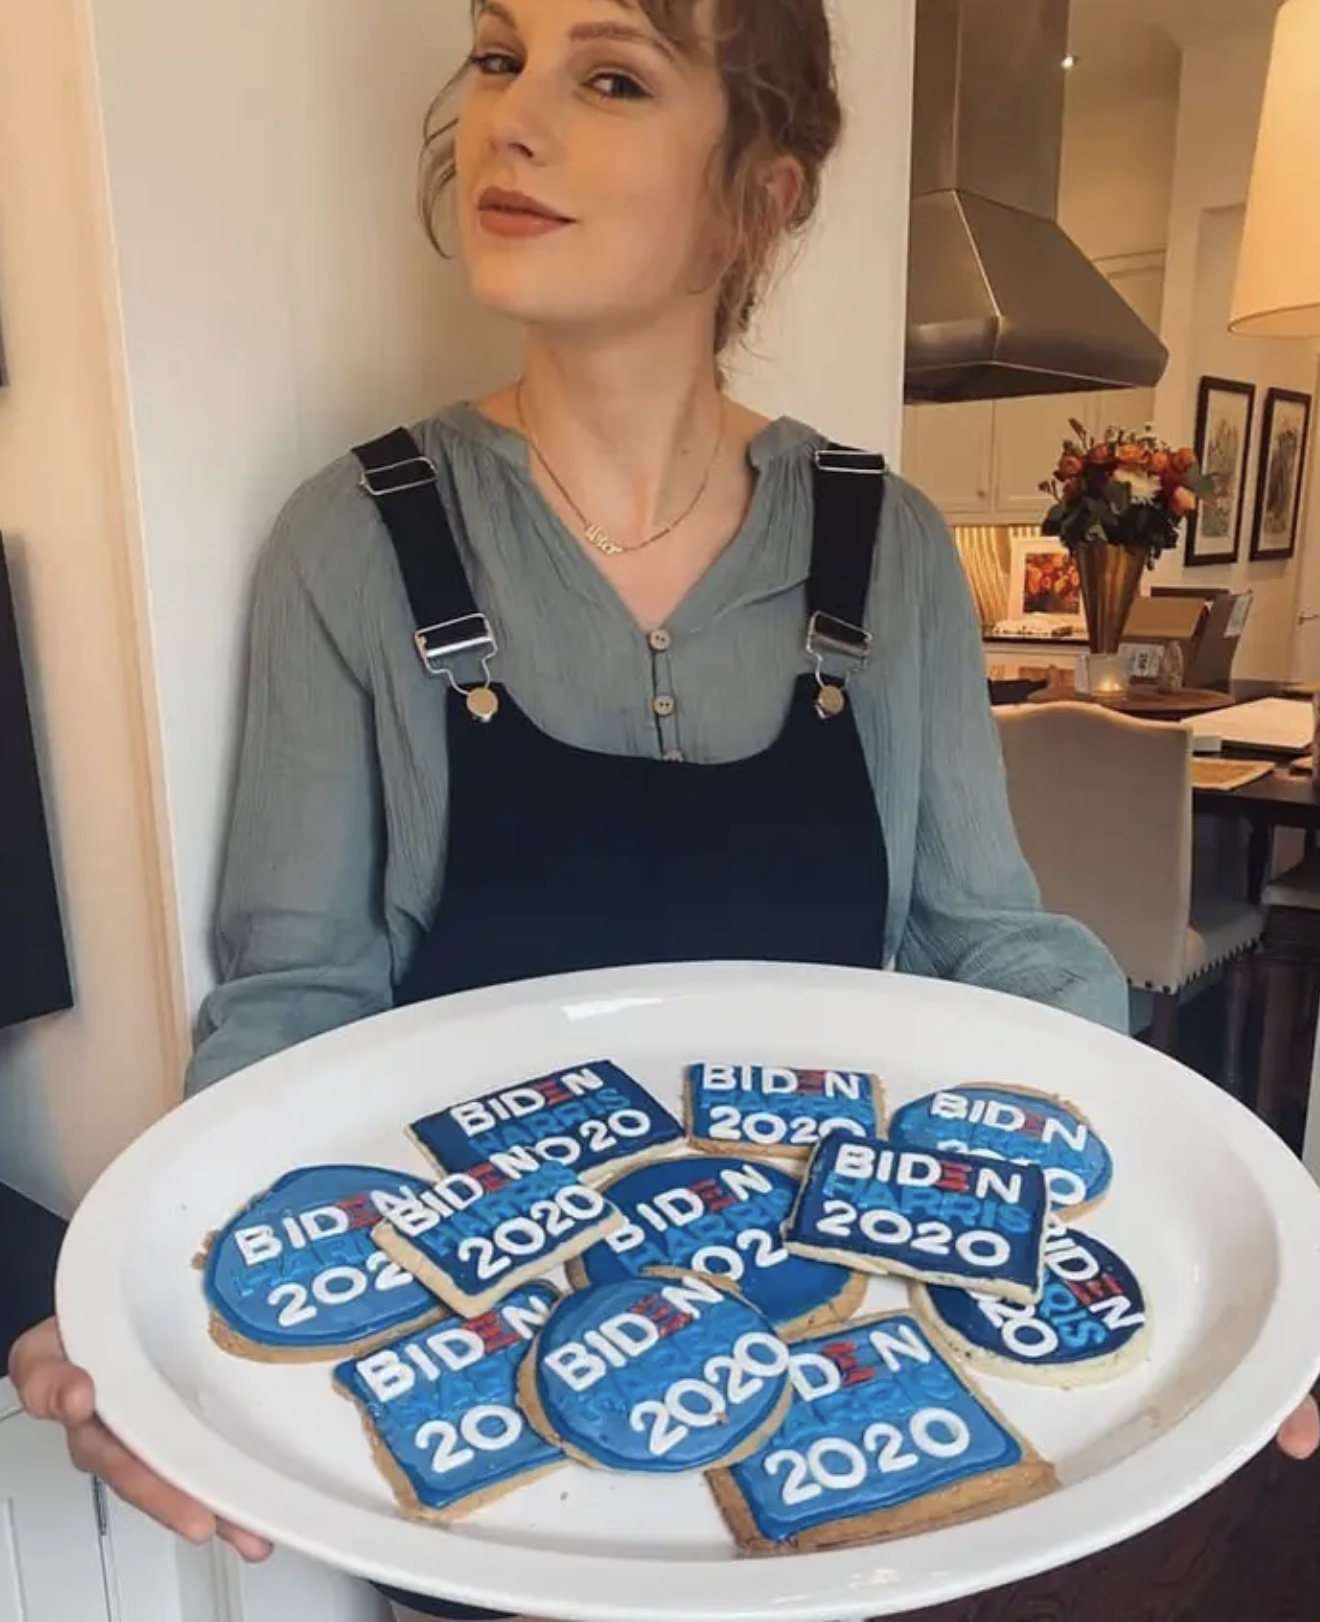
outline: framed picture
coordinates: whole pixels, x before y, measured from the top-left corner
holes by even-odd
[[[1203,497],[1198,511],[1188,520],[1184,560],[1188,566],[1230,563],[1238,559],[1256,395],[1253,384],[1206,376],[1201,378],[1194,446],[1203,473],[1214,481],[1213,491]]]
[[[1046,615],[1057,621],[1071,621],[1079,628],[1085,627],[1080,578],[1076,563],[1064,545],[1047,537],[1034,536],[1014,539],[1009,588],[1008,617],[1013,620],[1035,615]]]
[[[1255,513],[1250,554],[1252,560],[1287,559],[1294,555],[1305,487],[1304,482],[1308,450],[1312,396],[1282,389],[1269,390],[1265,403]]]

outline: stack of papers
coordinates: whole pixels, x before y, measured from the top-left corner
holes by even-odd
[[[1197,736],[1217,739],[1225,746],[1250,748],[1295,755],[1308,751],[1312,742],[1312,710],[1310,702],[1283,698],[1267,698],[1197,716],[1189,723]]]

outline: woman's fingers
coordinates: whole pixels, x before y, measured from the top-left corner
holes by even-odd
[[[1280,1448],[1291,1457],[1301,1460],[1308,1459],[1320,1450],[1320,1413],[1314,1398],[1310,1398],[1284,1423],[1279,1432],[1278,1441]]]
[[[97,1475],[119,1496],[164,1526],[191,1542],[203,1542],[214,1536],[217,1530],[215,1517],[204,1507],[164,1481],[133,1455],[96,1419],[69,1428],[68,1442],[71,1458],[80,1469]]]

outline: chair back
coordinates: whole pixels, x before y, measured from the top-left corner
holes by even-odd
[[[1183,977],[1191,903],[1192,869],[1192,733],[1186,726],[1137,720],[1093,704],[1061,702],[997,709],[1011,807],[1020,844],[1038,882],[1046,909],[1074,918],[1100,936],[1134,985],[1161,990],[1177,988]]]

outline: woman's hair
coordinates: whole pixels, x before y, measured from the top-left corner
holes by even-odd
[[[824,167],[841,137],[843,122],[826,0],[708,0],[712,28],[709,46],[724,89],[728,110],[726,134],[711,177],[719,206],[730,228],[729,245],[721,274],[715,344],[717,355],[746,333],[786,236],[805,228],[817,209]],[[441,92],[427,114],[420,175],[420,207],[429,238],[442,254],[438,228],[440,205],[455,175],[454,120],[448,111],[450,97],[464,76],[462,72]],[[695,55],[705,48],[699,15],[704,0],[633,0],[657,31],[684,54]],[[783,221],[764,177],[769,162],[783,156],[794,160],[800,172],[801,192],[791,220]]]

